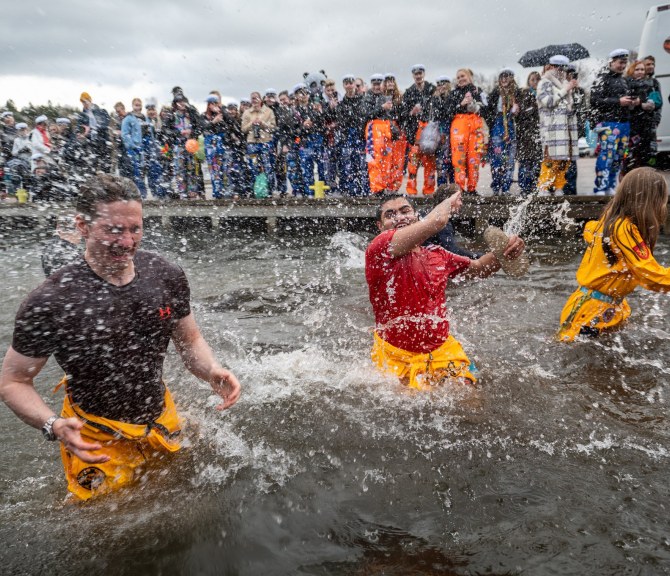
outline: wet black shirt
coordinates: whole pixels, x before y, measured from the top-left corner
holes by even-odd
[[[163,362],[167,347],[177,321],[190,313],[190,291],[186,277],[181,268],[150,252],[138,251],[134,259],[136,276],[128,285],[117,287],[103,280],[93,272],[83,258],[53,274],[23,301],[16,318],[12,346],[18,352],[28,357],[43,358],[52,354],[68,376],[68,389],[73,401],[87,412],[103,417],[134,423],[151,422],[162,413],[164,390],[162,379]]]

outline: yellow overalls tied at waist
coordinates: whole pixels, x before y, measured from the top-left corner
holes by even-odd
[[[475,375],[477,371],[474,365],[468,358],[459,342],[451,334],[440,347],[428,353],[415,353],[398,348],[386,342],[375,332],[371,357],[376,366],[386,373],[393,374],[402,379],[408,379],[408,386],[420,390],[427,390],[447,379],[459,379],[464,378],[475,384],[477,379]]]
[[[65,418],[76,417],[85,424],[80,433],[84,441],[102,444],[102,448],[90,453],[107,455],[111,459],[102,463],[87,463],[71,453],[61,443],[61,454],[69,491],[82,501],[92,497],[115,490],[133,481],[136,469],[161,453],[177,452],[180,448],[181,422],[170,393],[166,387],[164,399],[164,411],[155,421],[148,424],[133,424],[112,420],[87,413],[70,401],[69,393],[65,395],[61,416]],[[65,376],[58,387],[67,383]]]
[[[557,339],[566,342],[572,342],[580,333],[594,335],[613,330],[619,327],[631,314],[630,307],[625,299],[615,299],[598,291],[581,286],[569,298],[561,314],[561,326],[557,334]]]

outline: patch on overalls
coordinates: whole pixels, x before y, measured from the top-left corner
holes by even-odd
[[[90,491],[97,489],[104,481],[106,477],[105,473],[100,468],[94,467],[87,467],[79,472],[77,479],[78,484],[83,488]]]
[[[614,317],[616,311],[615,308],[607,308],[602,314],[602,321],[605,323],[609,323]]]
[[[650,254],[649,248],[644,241],[633,247],[633,250],[639,259],[645,260],[649,258]]]

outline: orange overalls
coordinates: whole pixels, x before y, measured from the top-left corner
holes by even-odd
[[[423,121],[419,121],[419,126],[416,132],[415,143],[410,149],[408,163],[408,180],[406,189],[408,194],[417,195],[417,174],[420,163],[424,165],[424,179],[423,194],[428,195],[433,194],[435,190],[436,174],[436,162],[435,155],[431,154],[425,154],[420,151],[419,143],[423,129],[428,123]]]
[[[366,126],[366,158],[370,183],[371,193],[379,193],[385,190],[396,191],[400,188],[402,182],[405,152],[407,143],[403,132],[399,139],[393,140],[391,125],[394,120],[373,119]]]
[[[463,190],[469,192],[475,192],[477,187],[479,175],[479,166],[484,152],[485,142],[482,117],[473,113],[466,114],[456,114],[451,125],[451,146],[455,183]]]

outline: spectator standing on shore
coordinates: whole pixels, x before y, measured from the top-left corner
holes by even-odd
[[[279,139],[282,151],[285,156],[286,172],[286,176],[291,185],[294,195],[301,194],[304,189],[302,171],[300,166],[299,147],[300,120],[295,109],[288,91],[284,90],[278,96],[280,106],[277,110],[276,116],[278,120]],[[280,191],[283,195],[288,193],[286,182],[283,183],[285,192]]]
[[[345,92],[342,99],[333,110],[337,128],[337,135],[336,139],[338,144],[337,156],[339,161],[338,180],[340,193],[349,196],[364,196],[369,195],[370,191],[367,168],[365,161],[365,126],[368,113],[368,104],[370,95],[363,96],[356,92],[350,78],[346,78],[347,82],[343,82]],[[373,91],[377,91],[381,96],[381,85],[384,79],[381,75],[372,77]]]
[[[245,154],[246,146],[244,136],[241,130],[241,120],[240,109],[236,102],[229,102],[227,106],[227,110],[230,123],[225,134],[224,145],[226,157],[226,166],[225,173],[226,179],[224,187],[225,191],[225,195],[236,197],[243,195],[250,189],[247,164],[245,158]]]
[[[366,157],[369,185],[373,194],[389,191],[397,191],[402,183],[406,154],[407,144],[402,125],[403,96],[398,87],[394,73],[388,72],[384,76],[384,81],[382,89],[383,98],[378,100],[375,106],[374,97],[368,99],[368,120],[365,131],[366,137]],[[345,77],[345,87],[354,79]]]
[[[171,127],[173,124],[172,116],[173,117],[172,107],[166,105],[161,107],[156,124],[155,125],[157,142],[159,146],[159,152],[158,159],[160,163],[162,175],[161,176],[162,187],[166,190],[168,197],[174,197],[174,193],[172,189],[173,184],[174,170],[172,154],[173,137]]]
[[[429,120],[428,114],[430,109],[429,103],[436,87],[425,79],[425,66],[421,64],[415,64],[411,70],[414,82],[403,94],[403,126],[409,146],[407,167],[408,177],[406,189],[408,194],[414,195],[418,193],[417,184],[417,175],[419,166],[423,164],[424,174],[424,183],[422,191],[424,195],[431,194],[435,192],[435,155],[420,152],[419,143],[421,134]]]
[[[0,135],[1,140],[0,141],[1,146],[0,151],[5,159],[6,160],[12,157],[13,142],[17,134],[14,115],[11,111],[5,111],[0,114],[0,118],[2,121],[2,131]]]
[[[541,77],[538,72],[531,72],[528,77],[526,89],[522,89],[519,104],[519,112],[517,116],[517,147],[518,169],[518,183],[523,195],[535,194],[542,161],[542,149],[539,130],[539,114],[537,100],[537,86]]]
[[[14,195],[19,187],[28,187],[31,171],[32,147],[29,128],[26,122],[20,122],[12,126],[17,130],[13,141],[13,146],[9,156],[5,158],[4,173],[4,181],[7,194]]]
[[[638,61],[631,62],[626,72],[625,77],[629,87],[629,94],[633,99],[633,106],[631,110],[629,147],[622,163],[622,176],[633,169],[650,165],[653,157],[652,148],[652,141],[655,131],[655,116],[656,106],[652,94],[652,87],[647,80],[644,61]]]
[[[577,135],[578,139],[586,136],[586,123],[588,112],[586,91],[577,84],[572,92],[574,113],[577,121]],[[570,161],[566,174],[566,183],[564,187],[564,195],[577,195],[577,182],[578,172],[577,159],[573,157]],[[566,79],[569,81],[574,80],[579,82],[579,76],[577,68],[574,64],[569,64],[566,71]]]
[[[618,49],[610,52],[608,65],[598,76],[591,89],[591,110],[599,140],[595,169],[596,174],[593,194],[614,196],[621,164],[628,145],[630,131],[630,114],[634,100],[628,94],[628,85],[623,75],[628,63],[629,51],[624,49]]]
[[[226,124],[223,113],[228,114],[222,109],[220,98],[216,93],[210,93],[206,99],[206,109],[202,116],[202,126],[206,159],[212,184],[212,194],[215,199],[223,198],[224,190],[225,148],[224,150],[225,130]]]
[[[487,102],[486,97],[482,90],[473,84],[473,74],[471,70],[462,68],[457,71],[456,80],[456,86],[449,95],[447,100],[448,114],[453,118],[450,134],[455,183],[464,191],[471,193],[476,193],[479,176],[479,168],[486,149],[486,138],[483,119],[480,112]]]
[[[31,168],[34,172],[37,165],[36,161],[39,159],[34,156],[37,154],[48,164],[52,163],[51,153],[52,149],[51,139],[48,130],[48,119],[46,115],[39,115],[35,120],[35,126],[30,135],[30,140],[33,154]]]
[[[654,116],[654,132],[652,136],[649,165],[653,166],[656,164],[657,144],[657,138],[656,131],[661,121],[662,113],[663,100],[661,88],[659,81],[655,76],[655,56],[649,55],[644,58],[644,61],[647,81],[651,88],[651,97],[655,105]]]
[[[492,181],[491,185],[494,195],[508,195],[513,180],[516,152],[516,135],[515,118],[518,113],[521,95],[514,78],[514,71],[508,68],[503,68],[498,77],[498,83],[488,96],[488,105],[484,108],[483,113],[489,127],[490,137],[488,151],[488,157],[491,167]]]
[[[199,164],[194,154],[186,150],[186,141],[191,140],[197,140],[201,132],[200,116],[196,108],[189,103],[181,88],[175,86],[173,93],[172,113],[164,123],[164,127],[170,135],[170,147],[176,187],[176,193],[179,198],[198,198],[204,196],[204,185]]]
[[[270,192],[276,189],[274,170],[274,164],[275,160],[273,148],[273,140],[276,127],[276,121],[274,113],[268,107],[264,105],[259,92],[252,92],[250,96],[251,108],[245,111],[242,117],[241,129],[246,138],[246,152],[252,187],[261,172],[264,172],[268,180],[268,185]]]
[[[339,180],[341,143],[337,120],[337,112],[341,99],[338,93],[335,80],[331,78],[327,78],[324,87],[324,161],[325,183],[329,188],[329,193],[339,193]]]
[[[86,92],[81,92],[80,99],[82,110],[78,116],[77,123],[82,128],[88,147],[88,155],[89,171],[94,174],[97,170],[109,173],[111,169],[111,142],[109,138],[109,129],[110,117],[106,110],[93,103],[90,94]]]
[[[143,104],[141,99],[137,98],[133,98],[132,103],[132,111],[124,117],[121,126],[121,133],[122,141],[127,161],[132,175],[132,179],[141,194],[142,198],[146,198],[147,194],[147,190],[145,182],[145,161],[143,147],[142,132],[146,119],[142,111]]]
[[[120,100],[114,106],[114,111],[110,114],[109,131],[109,137],[111,145],[110,173],[115,174],[118,172],[121,176],[128,177],[132,177],[126,160],[121,135],[121,125],[123,120],[127,114],[125,106]]]
[[[440,142],[436,152],[436,164],[437,182],[438,186],[454,183],[454,175],[451,157],[450,135],[452,119],[448,105],[448,97],[451,90],[451,79],[447,76],[443,76],[436,77],[436,88],[430,101],[430,106],[431,110],[430,114],[431,118],[439,124],[440,136]]]
[[[309,187],[314,185],[314,172],[316,167],[319,180],[325,181],[325,172],[323,158],[323,136],[324,122],[322,106],[318,103],[311,103],[307,87],[301,83],[293,87],[296,103],[294,109],[299,125],[297,134],[299,162],[303,189],[294,189],[294,195],[314,196],[314,191]]]
[[[158,132],[162,124],[158,112],[156,99],[152,97],[146,99],[145,105],[146,119],[142,127],[142,137],[145,166],[145,172],[149,190],[154,197],[159,198],[167,197],[168,189],[163,179],[163,170],[160,158],[161,148],[158,136]]]
[[[577,85],[577,80],[567,81],[566,70],[569,63],[568,58],[562,55],[556,55],[551,57],[537,88],[537,97],[540,121],[540,135],[543,152],[543,160],[538,184],[539,196],[563,196],[566,182],[566,174],[570,160],[575,158],[578,150],[577,123],[572,94]]]

